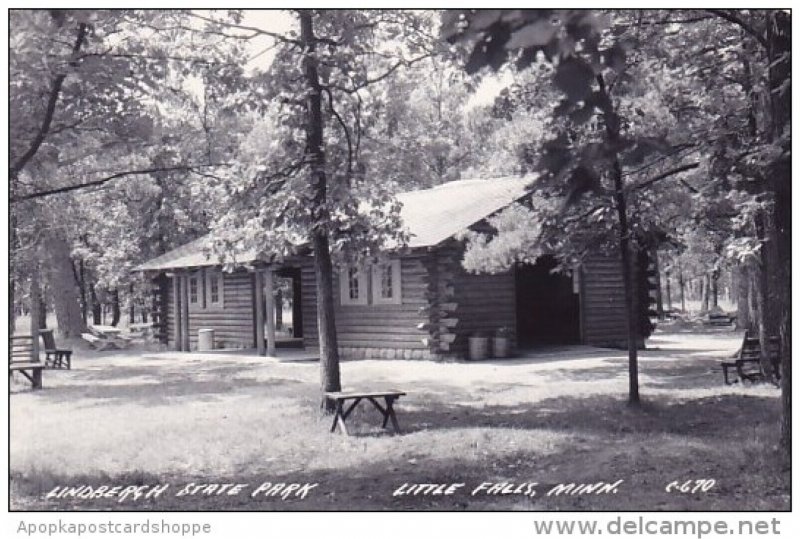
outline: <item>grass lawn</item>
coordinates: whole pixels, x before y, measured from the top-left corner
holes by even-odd
[[[789,471],[775,456],[779,413],[779,390],[770,386],[724,386],[717,361],[736,352],[742,335],[728,331],[656,333],[640,357],[642,409],[627,408],[627,354],[621,351],[576,347],[505,361],[443,363],[391,360],[343,362],[343,388],[399,388],[409,392],[396,405],[403,434],[394,436],[380,431],[378,412],[363,405],[353,413],[353,437],[329,433],[330,418],[320,418],[318,410],[319,363],[282,361],[255,357],[169,353],[76,351],[72,371],[45,371],[43,391],[32,392],[22,381],[13,381],[10,402],[11,509],[218,510],[408,509],[425,510],[785,510],[789,508]],[[161,495],[148,498],[45,498],[57,486],[147,485],[170,484]],[[305,497],[250,496],[264,482],[316,484]],[[614,493],[546,495],[557,483],[612,483],[621,480]],[[392,495],[403,484],[464,484],[451,495]],[[188,484],[248,484],[234,495],[176,495]],[[515,493],[471,493],[479,484],[500,482],[537,484]],[[666,492],[667,484],[691,480],[715,480],[708,492]]]

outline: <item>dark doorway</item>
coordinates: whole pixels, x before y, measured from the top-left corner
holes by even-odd
[[[527,347],[542,344],[574,344],[580,342],[580,310],[579,295],[574,291],[572,275],[551,272],[557,265],[556,259],[548,254],[538,258],[535,264],[521,264],[516,267],[516,301],[518,346]]]

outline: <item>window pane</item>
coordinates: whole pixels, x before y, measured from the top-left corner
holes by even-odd
[[[386,264],[381,266],[381,287],[380,293],[382,298],[393,298],[393,275],[392,268],[391,264]]]
[[[197,277],[189,277],[189,293],[190,299],[189,297],[191,303],[197,303],[198,299],[198,286]]]
[[[219,303],[219,279],[222,275],[212,274],[210,282],[210,299],[211,303]]]
[[[355,268],[350,268],[348,271],[348,276],[349,298],[355,300],[359,298],[359,279],[358,270]]]

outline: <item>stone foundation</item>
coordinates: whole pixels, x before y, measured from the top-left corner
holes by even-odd
[[[427,349],[382,348],[372,347],[339,347],[339,354],[341,358],[350,360],[357,359],[392,359],[415,360],[437,360],[439,361],[447,359],[443,354],[434,353]]]

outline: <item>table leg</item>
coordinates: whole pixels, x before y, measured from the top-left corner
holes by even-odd
[[[335,431],[338,423],[341,416],[342,410],[342,402],[337,399],[335,413],[330,433],[336,432]]]
[[[354,400],[354,401],[342,415],[342,419],[345,420],[351,413],[354,409],[360,402],[362,400],[360,396]]]
[[[400,428],[393,408],[393,403],[396,398],[389,397],[385,397],[386,407],[386,415],[391,421],[395,432],[398,433],[400,432]],[[384,419],[384,429],[386,422],[386,416]]]

